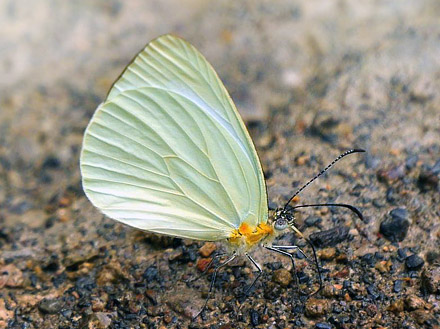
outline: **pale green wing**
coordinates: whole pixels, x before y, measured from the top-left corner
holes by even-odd
[[[265,183],[260,163],[252,141],[230,97],[214,70],[202,55],[190,43],[171,35],[165,35],[151,42],[135,58],[112,87],[105,102],[98,107],[85,133],[80,162],[84,189],[89,199],[107,216],[137,228],[159,233],[201,240],[217,240],[229,237],[231,231],[245,221],[253,225],[267,221],[267,200]]]

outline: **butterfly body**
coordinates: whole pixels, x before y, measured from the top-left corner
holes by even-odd
[[[265,223],[261,223],[255,226],[255,225],[250,224],[243,222],[238,229],[233,230],[230,237],[228,239],[231,248],[239,253],[247,252],[254,247],[259,245],[263,243],[267,243],[271,242],[276,235],[276,231],[272,225]]]

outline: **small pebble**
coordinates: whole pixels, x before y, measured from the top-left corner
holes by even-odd
[[[325,285],[321,292],[321,295],[327,297],[332,298],[337,297],[342,295],[342,286],[338,285]]]
[[[177,260],[181,258],[182,258],[183,254],[183,250],[180,248],[176,248],[178,249],[173,249],[168,255],[168,260],[172,262]]]
[[[53,156],[47,156],[42,165],[42,168],[45,169],[55,169],[60,167],[61,163],[61,162],[57,157]]]
[[[367,286],[367,291],[370,296],[375,300],[379,298],[380,297],[380,293],[377,288],[374,284],[370,284],[372,285]]]
[[[418,270],[422,268],[424,264],[424,260],[419,256],[415,254],[414,254],[407,257],[405,263],[408,270]]]
[[[405,166],[407,170],[413,169],[416,165],[418,160],[418,155],[412,155],[408,157],[407,158],[405,162]]]
[[[92,306],[92,310],[95,312],[99,312],[105,309],[105,304],[102,300],[97,297],[96,298],[92,298],[91,302]]]
[[[405,309],[410,311],[419,309],[423,309],[425,306],[425,301],[421,298],[414,295],[409,295],[411,296],[406,297],[404,301],[404,305]]]
[[[347,254],[343,253],[339,255],[336,258],[336,262],[343,264],[349,263],[348,262],[348,258]]]
[[[425,191],[431,189],[436,189],[439,184],[439,177],[431,170],[422,170],[419,175],[418,180],[417,182],[420,188]]]
[[[14,288],[18,288],[23,286],[24,280],[22,271],[13,264],[9,264],[2,267],[0,267],[0,289],[4,287]]]
[[[424,269],[422,273],[421,280],[422,278],[422,286],[425,290],[426,291],[433,294],[435,293],[439,293],[440,291],[440,267],[429,266]]]
[[[400,293],[402,291],[403,287],[403,281],[401,280],[398,280],[394,281],[393,287],[393,291],[396,293]]]
[[[384,260],[377,263],[376,263],[375,267],[379,272],[384,273],[388,273],[390,271],[392,264],[392,262],[390,260],[386,261]]]
[[[87,318],[88,322],[86,326],[83,327],[88,328],[96,328],[103,329],[107,328],[111,325],[112,321],[111,316],[110,318],[109,313],[99,312],[97,312],[92,314]]]
[[[391,204],[396,204],[397,200],[399,200],[399,196],[397,192],[391,187],[389,187],[386,192],[386,201]]]
[[[323,299],[309,298],[307,302],[306,301],[305,310],[306,316],[311,317],[317,317],[325,315],[329,312],[330,308],[330,305],[328,301]]]
[[[362,262],[363,262],[369,265],[367,266],[373,267],[375,265],[376,261],[376,260],[373,254],[371,253],[367,253],[361,257]]]
[[[403,312],[404,308],[404,301],[403,299],[399,299],[399,300],[392,302],[388,308],[387,309],[392,312],[396,314]]]
[[[377,177],[380,182],[389,183],[402,178],[404,177],[406,173],[405,166],[401,165],[387,169],[381,169],[377,171]]]
[[[260,317],[258,312],[254,310],[251,310],[250,314],[251,324],[254,326],[256,326],[260,324]]]
[[[53,314],[57,313],[61,310],[63,306],[63,302],[59,299],[49,299],[43,298],[38,304],[38,308],[42,313],[49,314]]]
[[[149,266],[145,271],[142,276],[147,282],[151,282],[157,280],[158,278],[158,271],[156,267],[154,266]]]
[[[397,251],[397,259],[402,262],[403,261],[407,258],[407,248],[399,248]]]
[[[332,329],[332,326],[330,324],[326,323],[316,323],[315,325],[315,329]]]
[[[437,323],[438,325],[438,321],[432,313],[431,311],[421,310],[416,310],[410,313],[412,318],[413,317],[417,323],[425,328],[435,328],[439,326],[432,326],[433,323]]]
[[[210,256],[216,249],[216,244],[212,242],[206,242],[199,250],[200,255],[205,258]]]
[[[149,289],[145,291],[146,296],[151,302],[154,306],[157,305],[157,292],[153,290]]]
[[[299,156],[296,160],[296,164],[299,166],[305,165],[305,164],[309,162],[310,158],[310,155],[301,155],[303,156]]]
[[[167,315],[164,315],[163,319],[166,324],[170,324],[172,320],[172,318],[169,314],[165,314]]]
[[[336,255],[336,250],[333,246],[332,248],[326,248],[320,251],[319,254],[319,258],[322,260],[332,260]]]
[[[319,217],[313,216],[308,216],[310,217],[306,218],[304,222],[306,226],[310,227],[315,226],[323,220]]]
[[[432,172],[437,175],[440,174],[440,159],[438,160],[437,160],[433,167],[431,169]]]
[[[394,208],[389,214],[380,224],[380,233],[384,235],[388,239],[393,242],[402,241],[405,239],[410,223],[408,219],[409,215],[407,210],[403,208]]]
[[[212,261],[212,258],[200,258],[197,262],[196,266],[199,271],[204,272]]]
[[[292,281],[292,277],[291,273],[287,270],[283,268],[276,270],[273,273],[273,275],[272,280],[277,283],[284,287],[287,287],[290,283]]]
[[[350,269],[348,267],[344,267],[344,268],[339,271],[338,271],[331,275],[332,277],[339,278],[347,278],[350,274]]]

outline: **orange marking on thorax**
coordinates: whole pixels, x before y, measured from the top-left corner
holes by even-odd
[[[243,222],[238,229],[235,229],[231,234],[229,241],[233,244],[239,244],[244,242],[249,247],[254,245],[262,240],[268,236],[274,234],[274,231],[272,226],[265,223],[261,223],[256,226],[251,225],[247,223]]]

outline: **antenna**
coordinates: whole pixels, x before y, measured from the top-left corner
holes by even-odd
[[[293,195],[284,206],[283,209],[285,210],[286,208],[293,199],[296,196],[300,193],[314,181],[322,175],[329,169],[337,162],[346,156],[354,153],[358,153],[365,152],[365,150],[361,149],[352,149],[345,152],[340,155],[335,159],[326,167],[304,185],[296,191]]]

